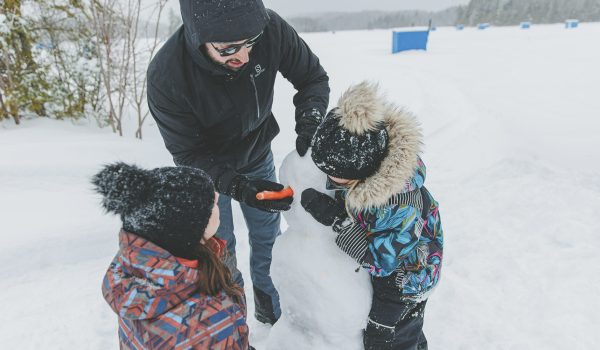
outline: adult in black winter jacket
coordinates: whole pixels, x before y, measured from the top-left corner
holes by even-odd
[[[243,283],[235,258],[235,241],[230,202],[232,198],[240,202],[249,231],[251,251],[250,267],[255,296],[256,316],[260,321],[274,323],[280,315],[279,297],[269,275],[272,244],[279,233],[279,212],[290,208],[291,198],[271,201],[256,201],[256,193],[266,190],[278,190],[284,187],[275,180],[273,160],[270,145],[280,130],[272,111],[275,78],[279,71],[298,90],[294,98],[297,139],[295,145],[301,157],[306,153],[313,135],[327,108],[329,95],[328,77],[319,60],[289,24],[273,11],[265,9],[261,0],[241,0],[201,1],[180,0],[183,25],[168,40],[152,60],[148,69],[148,100],[150,111],[157,123],[166,146],[177,165],[201,168],[212,177],[220,195],[221,225],[218,236],[227,240],[230,257],[228,263],[237,282]]]

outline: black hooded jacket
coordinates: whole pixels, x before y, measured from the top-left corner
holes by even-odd
[[[148,102],[151,113],[157,123],[167,148],[173,156],[175,163],[204,169],[217,183],[219,177],[231,178],[264,157],[270,149],[270,143],[279,132],[279,127],[271,111],[273,100],[275,78],[278,71],[295,86],[297,92],[293,100],[296,109],[295,116],[297,121],[314,108],[324,115],[327,109],[329,94],[328,76],[317,58],[289,24],[271,10],[267,10],[268,17],[261,38],[251,51],[250,60],[241,71],[234,72],[217,65],[201,51],[202,33],[194,33],[193,24],[194,14],[182,10],[183,26],[171,36],[150,63],[148,70]],[[245,25],[233,20],[229,25]]]

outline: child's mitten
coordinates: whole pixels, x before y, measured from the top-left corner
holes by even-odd
[[[309,213],[320,223],[326,226],[331,226],[338,222],[344,221],[348,216],[343,203],[331,197],[312,188],[308,188],[302,192],[301,199],[301,204],[305,209]]]

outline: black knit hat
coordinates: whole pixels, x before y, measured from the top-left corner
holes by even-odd
[[[180,0],[180,6],[183,23],[187,34],[195,47],[199,47],[201,44],[209,42],[231,42],[246,39],[256,35],[262,31],[269,20],[269,16],[261,0]]]
[[[103,195],[102,204],[106,210],[120,215],[124,230],[138,235],[165,249],[175,256],[190,259],[197,259],[197,246],[208,224],[215,198],[213,182],[203,170],[187,167],[167,167],[145,170],[133,165],[122,163],[116,163],[107,166],[93,177],[92,181],[97,192]]]
[[[378,169],[386,154],[388,142],[388,135],[383,122],[383,102],[376,93],[377,89],[375,85],[365,82],[348,89],[341,97],[336,108],[332,109],[318,128],[312,140],[312,151],[311,156],[317,167],[327,174],[335,177],[347,179],[364,179],[374,174]]]

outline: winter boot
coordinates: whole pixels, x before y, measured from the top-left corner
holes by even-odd
[[[422,329],[423,327],[423,318],[426,301],[418,303],[406,303],[406,307],[403,311],[402,319],[397,322],[395,332],[394,349],[411,350],[427,350],[428,346],[427,341]]]
[[[423,332],[422,330],[418,341],[417,350],[428,350],[428,345],[427,340]]]
[[[394,326],[389,326],[377,323],[369,319],[366,329],[363,332],[363,341],[365,350],[394,350],[395,328]]]
[[[272,300],[271,296],[270,296],[261,290],[253,286],[254,294],[255,314],[255,318],[261,323],[274,325],[278,319],[275,315],[273,309]]]

